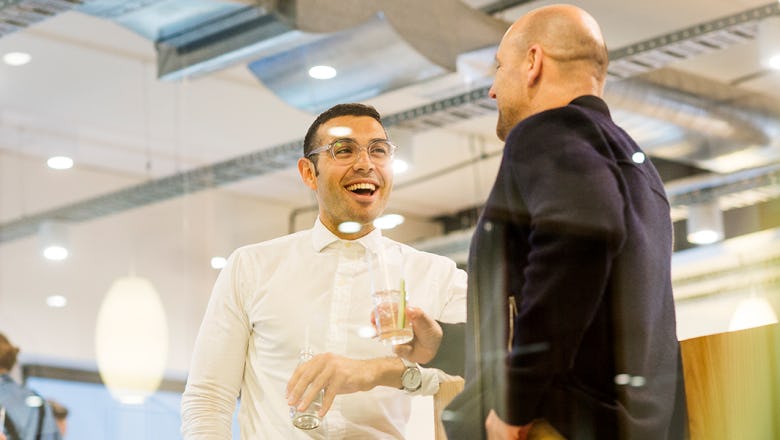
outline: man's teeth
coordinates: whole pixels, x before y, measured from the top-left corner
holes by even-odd
[[[368,183],[358,183],[347,186],[346,188],[348,191],[367,190],[372,191],[372,192],[376,190],[376,186],[374,184]]]

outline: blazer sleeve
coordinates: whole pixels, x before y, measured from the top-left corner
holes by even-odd
[[[437,321],[443,329],[443,337],[438,351],[435,357],[425,366],[439,369],[451,375],[464,376],[465,364],[465,354],[463,348],[465,345],[465,323],[446,323]]]

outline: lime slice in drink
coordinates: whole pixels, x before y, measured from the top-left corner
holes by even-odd
[[[401,329],[405,328],[406,324],[406,315],[405,311],[406,305],[406,301],[405,280],[401,279],[399,296],[400,295],[398,308],[397,323],[397,328]]]

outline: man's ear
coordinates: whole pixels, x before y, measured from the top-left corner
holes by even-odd
[[[533,44],[528,50],[527,55],[528,70],[527,71],[527,86],[531,86],[537,83],[540,78],[542,71],[542,65],[544,56],[542,47],[537,44]]]
[[[311,160],[301,157],[303,158],[299,158],[297,163],[298,167],[299,173],[303,182],[311,189],[315,191],[317,190],[317,182],[316,169],[314,164]]]

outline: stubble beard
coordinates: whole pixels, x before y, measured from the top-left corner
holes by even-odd
[[[507,122],[505,117],[503,113],[499,110],[499,112],[496,127],[496,134],[500,141],[505,141],[509,131],[512,128],[507,126]]]

